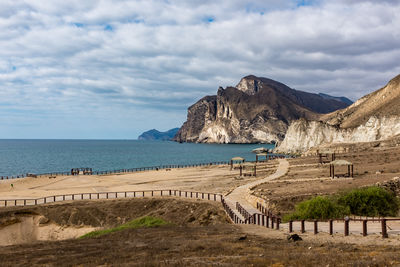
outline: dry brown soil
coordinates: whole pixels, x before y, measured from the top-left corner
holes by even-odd
[[[161,266],[319,266],[394,266],[400,264],[400,255],[396,246],[369,246],[324,242],[299,241],[295,243],[286,241],[286,236],[275,230],[275,234],[260,236],[246,233],[242,227],[227,223],[227,218],[218,204],[210,202],[170,199],[131,199],[129,200],[108,200],[47,205],[34,208],[14,208],[1,211],[1,218],[3,222],[8,218],[38,214],[58,223],[69,225],[83,224],[112,226],[124,221],[146,215],[161,217],[173,224],[155,228],[132,229],[114,233],[97,238],[39,242],[2,247],[0,251],[1,266]],[[255,231],[263,231],[268,229],[255,228]]]

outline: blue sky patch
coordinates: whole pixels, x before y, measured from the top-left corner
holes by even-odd
[[[105,31],[113,31],[113,27],[112,26],[107,24],[104,28]]]
[[[79,23],[75,22],[77,23],[73,23],[73,25],[79,28],[83,28],[84,26],[84,24],[83,23]]]

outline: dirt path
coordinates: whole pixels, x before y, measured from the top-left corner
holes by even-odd
[[[238,187],[225,197],[225,199],[228,204],[234,210],[236,210],[236,201],[243,207],[251,214],[260,212],[247,201],[246,196],[251,188],[264,183],[278,178],[286,174],[289,168],[289,162],[285,159],[279,159],[279,164],[275,173],[266,177],[262,179],[245,184]]]

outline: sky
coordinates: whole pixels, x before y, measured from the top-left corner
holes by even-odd
[[[320,0],[266,0],[262,1],[232,0],[84,0],[25,0],[0,0],[0,138],[109,139],[136,139],[139,134],[150,129],[166,130],[181,126],[186,119],[188,107],[204,96],[216,94],[218,87],[235,86],[242,77],[251,74],[273,79],[299,90],[349,97],[352,101],[382,87],[400,72],[400,1]]]

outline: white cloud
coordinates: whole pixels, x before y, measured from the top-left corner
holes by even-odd
[[[60,128],[53,137],[69,137],[68,122],[75,121],[82,127],[93,127],[94,131],[82,130],[82,137],[112,138],[130,132],[125,138],[131,138],[150,127],[163,129],[179,126],[186,117],[186,108],[206,94],[214,94],[219,86],[235,85],[244,75],[251,74],[268,77],[283,82],[296,89],[344,95],[355,99],[382,86],[391,78],[400,73],[400,29],[400,4],[396,1],[306,1],[306,5],[297,6],[303,1],[182,1],[143,0],[131,1],[75,1],[3,0],[0,4],[0,122],[7,128],[0,137],[13,137],[12,132],[21,137],[21,129],[26,129],[25,137],[52,137],[47,128]],[[115,131],[107,130],[107,122],[115,126]],[[151,114],[152,119],[148,119],[146,114]]]

